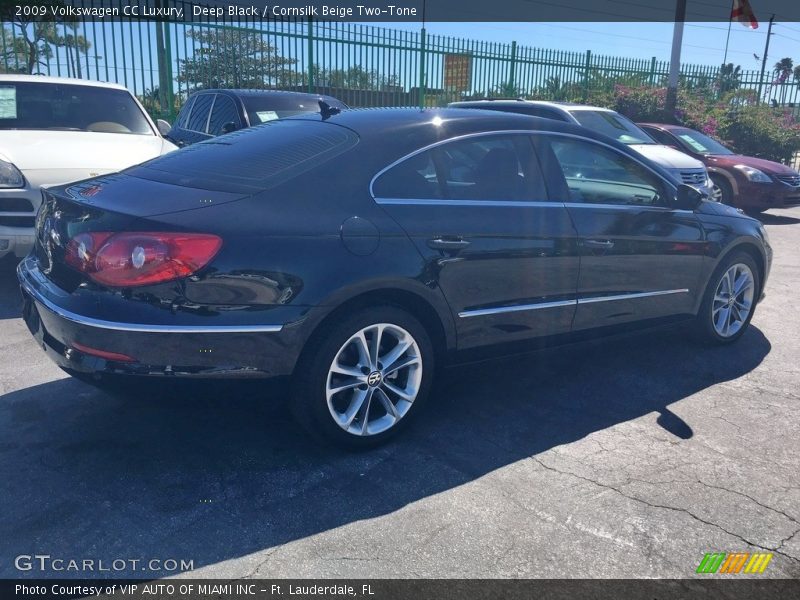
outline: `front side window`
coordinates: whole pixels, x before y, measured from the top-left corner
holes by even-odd
[[[128,91],[119,89],[83,85],[9,81],[0,83],[0,129],[71,131],[84,131],[102,133],[118,133],[148,135],[155,135],[142,110]]]
[[[556,161],[560,167],[568,188],[570,202],[594,204],[606,204],[640,206],[665,206],[663,182],[658,176],[636,161],[615,150],[587,140],[554,136],[549,138],[549,144]]]
[[[535,165],[531,143],[527,135],[499,135],[495,136],[477,136],[444,144],[406,159],[376,179],[373,191],[377,198],[507,201],[541,200],[545,198],[542,177]]]
[[[214,103],[208,127],[208,133],[213,136],[217,136],[234,130],[239,128],[239,119],[237,110],[233,100],[229,97],[224,95],[218,94]]]

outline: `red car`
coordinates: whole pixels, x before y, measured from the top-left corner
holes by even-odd
[[[800,205],[800,173],[786,165],[754,157],[738,155],[717,141],[702,133],[682,126],[656,123],[637,123],[641,128],[661,144],[670,146],[697,158],[706,165],[714,185],[712,193],[715,200],[740,208],[749,213],[759,213],[771,208],[785,208]]]

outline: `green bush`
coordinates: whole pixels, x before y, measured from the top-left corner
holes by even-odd
[[[665,110],[666,88],[633,87],[617,86],[610,107],[635,121],[646,121],[676,123],[698,130],[717,139],[739,153],[787,163],[796,151],[800,150],[800,124],[791,109],[775,108],[765,104],[755,104],[755,97],[732,92],[717,100],[704,88],[679,91],[676,109],[674,115],[668,115]]]

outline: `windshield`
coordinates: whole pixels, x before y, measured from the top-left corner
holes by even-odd
[[[677,128],[672,130],[673,135],[688,149],[695,152],[706,155],[733,155],[732,151],[708,136],[697,131],[685,128]]]
[[[626,118],[614,112],[608,111],[578,110],[569,110],[570,114],[578,120],[581,125],[599,133],[606,135],[624,144],[655,144],[654,140],[632,122]]]
[[[251,125],[254,125],[299,114],[320,112],[319,98],[311,96],[296,96],[266,94],[262,95],[243,96],[242,99]],[[348,107],[332,98],[323,98],[331,107],[343,109]]]
[[[81,131],[149,135],[155,135],[142,111],[130,94],[125,90],[70,84],[57,84],[45,82],[0,82],[0,129]]]

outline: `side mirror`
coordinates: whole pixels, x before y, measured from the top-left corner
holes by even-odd
[[[237,125],[233,122],[226,122],[222,127],[222,133],[225,134],[230,133],[236,130],[237,129]]]
[[[697,208],[704,199],[707,199],[707,195],[694,187],[686,184],[680,184],[677,189],[677,194],[675,204],[676,208],[684,210],[693,210]]]
[[[166,120],[162,119],[157,119],[156,123],[159,133],[163,136],[167,135],[171,129],[171,125]]]

